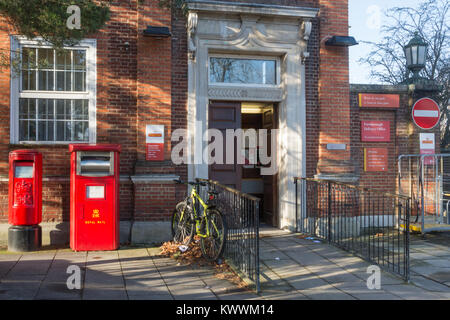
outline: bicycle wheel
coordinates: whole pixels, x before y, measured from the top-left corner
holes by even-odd
[[[173,212],[171,222],[171,229],[172,233],[173,241],[185,245],[189,244],[193,238],[195,224],[192,218],[192,208],[188,205],[186,201],[181,201],[183,202],[178,203],[176,207]]]
[[[205,258],[210,261],[214,261],[218,259],[222,254],[224,250],[227,233],[227,227],[222,215],[217,209],[211,209],[206,212],[206,215],[203,220],[201,224],[205,224],[205,230],[209,230],[209,236],[205,238],[201,236],[200,244],[202,253]]]

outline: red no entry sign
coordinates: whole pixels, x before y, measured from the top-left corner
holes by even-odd
[[[422,129],[430,129],[434,127],[438,124],[440,117],[440,112],[438,104],[433,100],[429,98],[421,98],[415,103],[412,109],[412,117],[415,124]]]

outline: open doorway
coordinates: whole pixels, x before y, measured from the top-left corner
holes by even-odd
[[[262,175],[261,170],[262,166],[258,158],[258,150],[261,144],[260,140],[256,144],[256,148],[243,141],[241,153],[247,159],[256,155],[256,162],[240,164],[237,164],[237,160],[234,164],[213,164],[209,166],[209,175],[210,179],[218,181],[221,183],[257,197],[262,200],[260,211],[260,221],[276,227],[278,227],[278,187],[277,182],[278,178],[278,174],[268,175]],[[278,118],[277,106],[271,103],[233,102],[211,101],[209,107],[209,128],[219,129],[223,133],[228,129],[241,129],[244,131],[250,129],[258,130],[263,129],[267,130],[268,157],[272,155],[270,153],[271,147],[271,129],[277,129]],[[237,155],[236,148],[234,154]]]
[[[260,212],[260,220],[272,226],[278,226],[278,217],[277,212],[278,204],[277,197],[278,193],[277,186],[277,174],[271,175],[261,175],[261,164],[258,160],[256,165],[243,165],[242,172],[242,192],[254,195],[262,199],[262,204]],[[268,150],[271,150],[271,129],[277,129],[277,107],[272,103],[251,103],[245,102],[241,104],[241,119],[242,129],[267,129],[267,136]],[[250,153],[249,146],[244,146],[246,154]],[[258,154],[257,150],[252,151]],[[257,149],[260,145],[259,140]]]

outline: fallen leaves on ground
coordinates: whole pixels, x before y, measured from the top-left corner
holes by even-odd
[[[161,245],[161,255],[169,257],[176,260],[181,264],[194,266],[211,266],[214,270],[214,276],[219,279],[224,279],[232,282],[239,288],[247,288],[247,284],[241,279],[225,261],[220,264],[216,262],[210,262],[203,257],[200,246],[200,239],[196,236],[193,241],[188,245],[189,249],[182,253],[179,248],[183,244],[170,241],[166,242]]]

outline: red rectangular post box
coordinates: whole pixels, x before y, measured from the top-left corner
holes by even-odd
[[[42,219],[42,154],[34,150],[16,150],[9,152],[9,224],[16,226],[27,226],[36,225],[40,223]]]
[[[76,251],[101,250],[116,250],[119,246],[119,154],[121,150],[120,145],[102,144],[70,144],[68,149],[71,153],[70,202],[70,247]]]

